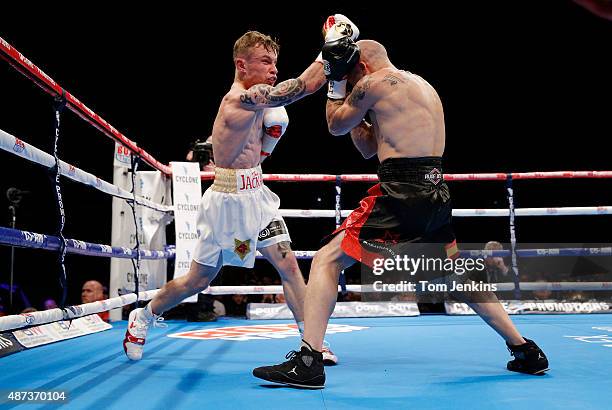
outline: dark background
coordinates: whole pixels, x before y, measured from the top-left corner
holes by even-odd
[[[281,45],[278,66],[280,80],[298,76],[313,60],[321,47],[321,25],[327,15],[341,11],[358,24],[363,38],[374,38],[386,46],[393,64],[426,78],[438,90],[445,107],[447,136],[445,173],[553,170],[611,170],[608,142],[611,132],[612,63],[609,58],[612,35],[612,22],[597,17],[569,1],[467,2],[439,1],[406,1],[400,5],[262,4],[256,8],[232,3],[215,5],[217,12],[159,5],[131,11],[105,3],[105,9],[87,13],[77,10],[60,10],[4,12],[0,17],[0,36],[103,118],[163,163],[183,159],[194,138],[209,135],[219,102],[233,81],[232,45],[245,30],[256,29],[278,38]],[[286,135],[264,167],[264,173],[375,173],[377,160],[363,160],[347,138],[328,135],[324,119],[325,93],[321,91],[287,108],[291,121]],[[53,128],[51,98],[4,62],[0,60],[0,128],[51,153]],[[45,169],[1,152],[0,225],[9,226],[5,189],[13,186],[31,192],[18,211],[18,229],[54,235],[56,228],[55,199]],[[518,181],[515,186],[517,207],[612,205],[611,181],[607,180]],[[110,243],[111,198],[97,191],[65,180],[66,237],[101,243]],[[113,142],[68,111],[63,116],[60,157],[108,181],[112,181]],[[610,242],[611,216],[580,217],[518,218],[518,240],[525,242]],[[36,307],[45,295],[59,296],[55,255],[46,251],[16,249],[16,281],[24,287]],[[283,208],[334,208],[334,187],[330,184],[269,184],[281,198]],[[450,184],[456,208],[507,207],[502,182],[455,182]],[[459,242],[508,241],[507,218],[454,218]],[[108,284],[108,259],[67,255],[71,303],[78,303],[81,284],[92,277]],[[289,219],[295,249],[317,249],[319,239],[333,228],[333,219]],[[354,208],[367,188],[366,183],[344,185],[343,209]],[[0,247],[0,282],[8,283],[9,251]],[[258,269],[271,271],[269,264],[258,262]]]

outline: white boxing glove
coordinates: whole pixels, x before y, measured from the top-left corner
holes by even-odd
[[[337,40],[339,38],[347,36],[351,38],[351,40],[356,41],[360,33],[356,25],[345,16],[341,14],[336,14],[328,17],[323,26],[323,35],[326,42]]]
[[[264,130],[262,139],[261,158],[261,162],[271,154],[281,137],[285,132],[289,123],[289,119],[285,108],[281,106],[281,107],[270,108],[264,109],[263,122],[263,126]]]
[[[327,97],[333,100],[344,99],[346,96],[347,80],[333,81],[335,80],[328,80],[328,90]]]
[[[335,14],[328,17],[323,26],[323,35],[326,43],[336,40],[343,37],[348,37],[355,42],[359,36],[360,32],[356,25],[347,17],[341,14]],[[328,81],[328,91],[327,96],[331,99],[343,99],[346,95],[346,80],[341,80],[337,81]],[[322,53],[315,60],[325,65],[325,63],[322,58]]]
[[[324,23],[322,31],[325,43],[330,42],[346,36],[350,37],[352,41],[356,41],[360,33],[356,25],[350,21],[347,17],[341,14],[334,14],[336,15],[329,16]],[[322,58],[322,53],[319,54],[314,61],[325,64]]]

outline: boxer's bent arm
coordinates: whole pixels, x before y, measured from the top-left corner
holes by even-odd
[[[342,135],[347,133],[360,124],[367,112],[377,100],[376,93],[371,89],[372,81],[367,75],[359,81],[345,100],[328,100],[326,108],[327,121],[329,132],[333,135]]]
[[[372,157],[377,153],[378,147],[377,141],[375,136],[372,130],[372,126],[363,119],[358,126],[352,129],[350,133],[352,141],[355,146],[365,159],[368,159]]]
[[[314,62],[297,78],[284,81],[275,86],[271,86],[266,84],[258,84],[251,87],[240,95],[240,101],[242,108],[251,111],[255,111],[272,107],[285,106],[313,93],[322,87],[326,81],[322,66],[319,62]]]

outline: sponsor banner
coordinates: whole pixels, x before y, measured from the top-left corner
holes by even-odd
[[[173,200],[175,211],[176,246],[174,278],[185,275],[189,270],[199,235],[197,224],[197,219],[199,211],[202,194],[201,187],[199,163],[191,162],[171,162],[172,171],[173,173],[172,178]],[[197,294],[184,300],[184,302],[193,302],[197,301]]]
[[[247,308],[246,315],[247,319],[293,319],[293,316],[286,303],[281,303],[276,304],[268,303],[248,303]]]
[[[13,334],[17,341],[26,348],[30,348],[81,336],[88,334],[94,333],[112,328],[111,325],[101,320],[98,315],[92,315],[87,317],[77,318],[71,321],[61,321],[33,327],[26,329],[14,331]]]
[[[367,317],[413,316],[418,316],[419,312],[417,304],[413,302],[338,302],[331,317],[336,318]],[[293,316],[286,304],[250,303],[247,306],[247,319],[293,319]]]
[[[502,301],[500,302],[508,314],[549,314],[553,313],[557,314],[596,313],[612,313],[612,303],[604,302],[574,302],[552,301],[541,301],[534,300],[530,301]],[[446,302],[445,307],[446,313],[450,315],[473,315],[477,314],[466,304],[460,303]]]
[[[100,332],[109,329],[113,327],[110,324],[101,319],[101,318],[97,313],[92,315],[88,315],[78,319],[84,330],[88,334]]]
[[[18,341],[26,348],[34,347],[55,342],[59,340],[54,333],[50,331],[48,325],[42,325],[40,326],[36,326],[22,330],[14,331],[13,334]]]
[[[116,142],[115,142],[114,165],[116,167],[126,167],[131,169],[132,164],[131,163],[131,150],[126,147]]]
[[[168,335],[167,337],[202,340],[216,340],[239,341],[275,339],[280,339],[299,336],[297,326],[294,322],[293,324],[281,324],[259,325],[212,328],[177,333]],[[328,324],[326,334],[344,333],[368,329],[368,327],[337,324]]]
[[[418,316],[420,313],[417,304],[414,302],[341,302],[336,304],[332,317],[378,317],[411,316]]]
[[[19,343],[11,333],[0,333],[0,357],[8,356],[8,355],[19,352],[19,351],[23,350],[23,346]]]
[[[171,215],[142,206],[136,206],[136,218],[138,225],[138,240],[141,248],[151,250],[163,250],[166,245],[166,225],[171,222]],[[133,249],[136,245],[136,231],[132,209],[126,201],[118,198],[113,198],[112,207],[112,223],[111,246]],[[155,203],[168,205],[170,201],[170,180],[158,171],[141,171],[136,173],[135,184],[136,194]],[[135,291],[134,271],[132,260],[128,259],[111,258],[111,274],[109,294],[110,298],[119,296],[119,290],[126,291]],[[139,274],[139,291],[156,289],[161,287],[166,283],[167,262],[164,258],[157,260],[141,260]],[[131,190],[132,184],[132,175],[126,167],[114,167],[114,173],[113,184],[127,190]],[[121,320],[121,310],[118,309],[110,312],[110,320]]]

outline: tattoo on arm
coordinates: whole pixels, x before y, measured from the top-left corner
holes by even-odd
[[[344,99],[333,100],[329,99],[327,100],[326,111],[326,116],[328,123],[329,124],[332,118],[338,109],[343,105],[344,101]]]
[[[378,144],[375,136],[372,130],[372,126],[368,125],[363,119],[360,124],[351,130],[350,134],[354,145],[363,156],[365,158],[371,158],[377,152],[378,148]]]
[[[240,97],[241,103],[248,105],[252,105],[263,104],[271,107],[275,107],[288,104],[299,99],[304,95],[306,88],[304,81],[300,78],[283,81],[274,87],[264,84],[255,85],[243,93]]]
[[[348,98],[348,104],[353,106],[357,106],[359,102],[363,100],[366,96],[366,92],[370,87],[370,78],[364,80],[364,82],[360,85],[356,85],[352,91]]]
[[[283,259],[291,252],[291,249],[290,242],[286,241],[281,241],[283,242],[278,243],[277,249],[279,250]]]
[[[363,119],[356,127],[351,130],[351,135],[352,137],[361,138],[367,138],[374,135],[373,134],[371,129],[371,125],[370,125]]]
[[[396,75],[388,74],[390,75],[386,75],[383,79],[382,82],[389,82],[390,85],[393,86],[399,83],[404,83],[405,81],[399,77],[395,76]]]
[[[251,105],[255,105],[255,103],[252,99],[248,94],[249,93],[245,92],[240,97],[241,102],[244,104]]]

